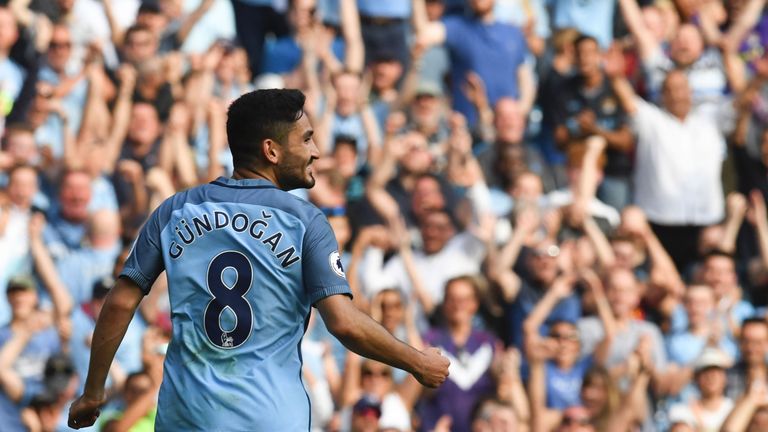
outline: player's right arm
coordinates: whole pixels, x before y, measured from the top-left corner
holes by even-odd
[[[95,327],[92,341],[90,362],[83,395],[76,400],[70,408],[68,426],[77,429],[93,425],[99,414],[99,410],[105,399],[104,389],[107,376],[117,350],[141,300],[149,291],[154,281],[164,269],[162,253],[158,243],[161,224],[160,213],[165,205],[161,205],[149,218],[142,228],[126,261],[120,277],[106,298]]]
[[[440,354],[438,348],[430,348],[423,351],[419,351],[396,338],[369,316],[356,308],[349,297],[344,295],[332,295],[319,300],[316,305],[329,331],[343,343],[345,347],[365,357],[382,362],[409,372],[422,384],[428,387],[436,387],[443,383],[448,375],[449,360]]]
[[[93,425],[99,414],[99,409],[105,400],[105,384],[108,373],[116,352],[123,338],[139,304],[144,296],[143,290],[134,282],[126,278],[120,278],[107,296],[95,328],[92,342],[90,363],[83,395],[74,402],[70,409],[68,423],[70,427],[77,429]]]

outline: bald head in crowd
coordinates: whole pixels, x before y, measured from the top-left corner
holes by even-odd
[[[105,209],[94,212],[90,217],[88,223],[88,238],[92,247],[96,249],[104,249],[113,247],[119,243],[121,232],[121,222],[119,214],[114,211]]]

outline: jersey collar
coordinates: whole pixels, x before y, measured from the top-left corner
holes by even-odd
[[[215,180],[211,183],[226,187],[245,188],[276,188],[275,184],[267,180],[263,179],[235,179],[228,177],[220,176]]]

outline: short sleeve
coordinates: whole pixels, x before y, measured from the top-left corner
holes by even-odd
[[[337,294],[343,294],[353,297],[347,281],[338,248],[338,244],[329,223],[322,214],[318,213],[308,224],[304,237],[302,259],[304,287],[305,293],[313,305],[320,300],[326,297]]]
[[[160,245],[160,234],[161,230],[159,218],[161,206],[153,213],[142,228],[137,238],[134,243],[120,276],[127,278],[136,283],[146,295],[148,293],[152,285],[159,275],[164,269],[164,264],[161,246]]]

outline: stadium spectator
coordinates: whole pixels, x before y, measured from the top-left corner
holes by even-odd
[[[3,424],[13,430],[22,430],[30,423],[26,418],[25,407],[36,394],[42,390],[45,365],[49,357],[61,350],[60,341],[50,313],[39,308],[39,299],[34,281],[30,278],[21,276],[10,280],[7,285],[6,295],[11,308],[11,321],[0,329],[0,340],[2,344],[0,351],[0,374],[2,381],[2,393],[0,393],[0,405],[2,409]]]
[[[696,428],[706,430],[718,430],[732,410],[735,402],[724,395],[726,383],[726,370],[730,365],[730,360],[726,354],[716,348],[706,348],[700,354],[694,364],[695,375],[694,380],[701,396],[693,399],[686,404],[672,405],[669,415],[671,422],[682,421]]]
[[[710,120],[692,109],[692,95],[688,77],[681,71],[675,70],[666,75],[663,88],[663,110],[638,97],[622,74],[620,53],[613,53],[616,63],[612,64],[609,74],[620,103],[631,119],[634,131],[638,135],[634,179],[636,189],[635,201],[647,215],[656,233],[674,260],[679,270],[684,271],[695,256],[699,232],[703,226],[719,222],[724,217],[722,189],[720,178],[725,145],[723,134]],[[695,183],[685,182],[695,174],[697,179]]]
[[[69,252],[82,247],[82,242],[86,234],[86,226],[89,216],[88,206],[92,196],[90,175],[82,171],[67,171],[62,175],[60,184],[58,206],[53,206],[43,234],[45,242],[55,261],[62,258]]]
[[[489,104],[494,105],[500,97],[509,96],[520,100],[523,113],[527,114],[531,108],[535,94],[535,88],[531,67],[527,62],[528,47],[524,36],[520,28],[507,24],[496,22],[493,14],[494,0],[472,0],[469,4],[471,15],[465,16],[446,16],[439,22],[422,23],[418,27],[421,33],[416,35],[418,44],[425,46],[445,43],[450,55],[451,63],[451,93],[454,109],[460,112],[467,118],[470,125],[475,125],[479,118],[461,89],[469,72],[476,72],[484,82]],[[514,71],[514,78],[505,75],[504,71]]]
[[[496,385],[490,370],[497,349],[498,341],[493,336],[473,327],[473,319],[480,305],[480,292],[476,281],[468,277],[458,277],[446,281],[442,307],[443,322],[441,326],[433,328],[425,334],[424,342],[429,345],[438,347],[451,359],[450,375],[445,384],[433,393],[425,396],[420,411],[422,423],[421,430],[432,430],[443,415],[450,416],[452,427],[461,430],[469,430],[471,422],[471,410],[479,402],[482,395],[493,392]]]
[[[728,370],[726,395],[732,399],[736,398],[749,392],[751,384],[756,380],[760,380],[767,372],[765,360],[765,356],[768,351],[768,325],[763,318],[751,318],[742,323],[739,339],[739,360]]]
[[[585,145],[585,139],[594,135],[602,136],[606,142],[606,164],[598,195],[603,201],[619,210],[631,202],[630,191],[630,179],[627,175],[632,169],[631,158],[634,142],[625,114],[601,66],[602,52],[597,40],[590,36],[581,36],[574,41],[577,74],[560,85],[561,93],[556,96],[556,103],[560,107],[555,134],[555,139],[560,149],[565,150],[572,146]]]

